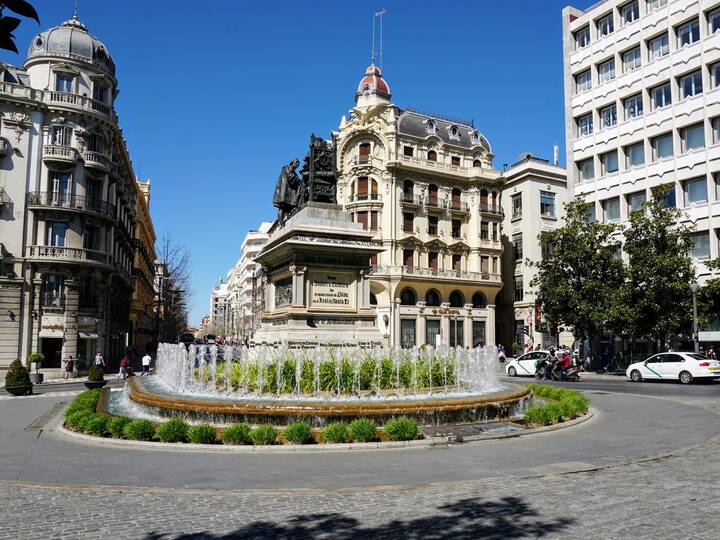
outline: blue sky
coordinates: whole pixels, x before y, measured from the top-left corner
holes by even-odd
[[[201,3],[188,0],[79,0],[79,14],[89,31],[105,42],[116,63],[120,92],[116,105],[138,177],[152,179],[151,209],[158,237],[167,230],[191,250],[194,284],[191,321],[197,324],[207,309],[209,290],[240,256],[240,245],[247,230],[276,215],[270,199],[281,166],[306,152],[310,132],[327,137],[353,103],[353,92],[369,62],[372,13],[378,9],[386,8],[383,71],[396,104],[474,120],[477,128],[489,138],[496,156],[495,167],[512,162],[525,150],[550,159],[553,143],[564,144],[561,13],[568,0],[469,1],[379,0],[371,2],[274,0],[256,1],[224,0]],[[25,19],[16,34],[20,55],[2,51],[0,60],[19,65],[34,34],[71,17],[73,0],[32,0],[41,17],[41,25]],[[594,0],[581,0],[573,5],[586,9]]]

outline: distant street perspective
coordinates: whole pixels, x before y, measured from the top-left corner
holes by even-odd
[[[220,0],[206,6],[163,2],[100,6],[30,0],[0,1],[0,539],[450,539],[503,538],[698,539],[718,537],[720,409],[720,0],[606,0],[567,7],[561,0],[487,5],[451,1],[443,11],[427,1],[383,5],[273,1],[263,6]]]

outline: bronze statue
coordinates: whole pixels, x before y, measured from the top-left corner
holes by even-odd
[[[278,208],[278,220],[281,225],[290,217],[309,202],[336,203],[336,175],[335,152],[334,144],[332,140],[327,141],[312,134],[310,142],[310,148],[304,159],[304,164],[299,177],[296,171],[300,161],[295,159],[283,167],[275,188],[273,199],[273,205]]]
[[[299,161],[294,158],[291,162],[283,167],[277,182],[273,198],[273,205],[278,208],[278,219],[282,224],[297,206],[304,187],[302,181],[295,171],[299,165]]]

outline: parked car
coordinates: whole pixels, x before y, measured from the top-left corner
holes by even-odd
[[[626,371],[626,378],[634,382],[640,382],[646,379],[651,380],[678,380],[684,384],[689,384],[698,379],[712,380],[720,378],[720,361],[709,359],[697,353],[679,352],[669,352],[653,355],[644,361],[631,364]]]
[[[550,355],[550,352],[546,350],[542,350],[538,351],[532,351],[512,359],[509,359],[505,367],[506,374],[512,377],[519,376],[525,376],[534,377],[536,369],[536,362],[545,358]]]

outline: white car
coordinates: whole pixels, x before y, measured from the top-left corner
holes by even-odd
[[[706,358],[700,354],[683,352],[669,352],[654,355],[644,361],[631,364],[626,371],[626,376],[630,381],[639,382],[645,379],[666,380],[678,380],[684,384],[689,384],[696,379],[715,379],[720,378],[720,362]]]
[[[536,362],[550,355],[550,352],[546,350],[542,350],[538,351],[532,351],[515,358],[509,359],[505,367],[505,370],[508,375],[512,377],[519,376],[529,376],[534,377],[536,370]]]

